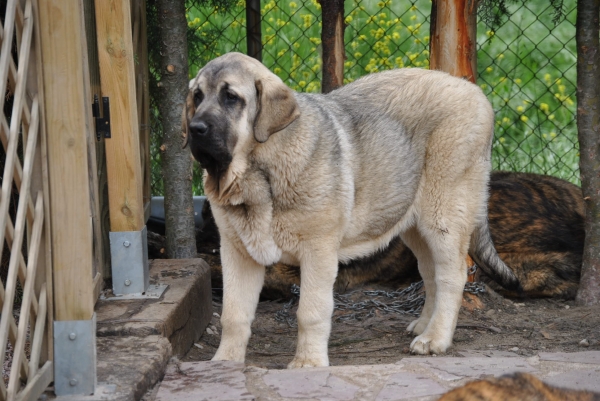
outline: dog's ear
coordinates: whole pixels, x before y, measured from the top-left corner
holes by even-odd
[[[185,149],[188,146],[190,133],[188,128],[189,122],[193,116],[194,109],[193,104],[193,96],[191,90],[187,97],[183,108],[182,115],[182,132],[184,135],[184,143],[181,149]],[[192,113],[192,115],[189,114]]]
[[[261,143],[265,142],[273,134],[285,128],[300,116],[299,108],[292,91],[280,81],[270,77],[266,77],[255,81],[257,97],[257,112],[254,124],[254,136],[257,141]]]

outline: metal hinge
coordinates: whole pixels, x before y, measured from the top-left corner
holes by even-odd
[[[103,117],[100,116],[100,106],[98,98],[98,95],[94,95],[94,101],[92,105],[93,115],[95,121],[96,135],[98,142],[102,137],[107,138],[111,138],[110,117],[109,97],[102,97],[102,103]]]

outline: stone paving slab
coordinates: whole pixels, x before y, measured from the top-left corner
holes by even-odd
[[[247,399],[280,401],[285,400],[301,400],[305,401],[320,400],[360,400],[387,401],[396,400],[429,401],[437,400],[440,395],[471,380],[492,376],[500,376],[518,371],[532,373],[547,383],[560,387],[600,392],[600,360],[596,359],[600,352],[542,354],[528,358],[521,357],[513,353],[502,353],[483,350],[484,354],[475,351],[466,357],[412,357],[404,358],[394,364],[359,366],[339,366],[322,368],[283,370],[270,370],[228,362],[200,362],[180,363],[177,368],[166,375],[157,393],[156,401]]]
[[[600,365],[600,351],[584,351],[586,352],[564,353],[566,352],[548,353],[540,353],[539,356],[540,360],[545,361],[551,361],[572,363],[593,364]]]

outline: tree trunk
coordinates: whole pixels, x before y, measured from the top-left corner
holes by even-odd
[[[477,0],[433,0],[432,5],[430,32],[430,69],[445,71],[454,76],[463,78],[475,83],[477,70],[476,63],[476,32],[477,10]]]
[[[322,11],[322,29],[321,33],[323,66],[322,71],[322,93],[327,93],[343,85],[343,74],[345,54],[344,43],[344,0],[320,0]]]
[[[576,37],[578,58],[577,63],[577,116],[578,134],[580,149],[580,169],[583,194],[586,206],[585,227],[586,236],[584,246],[581,281],[576,299],[579,304],[586,305],[598,304],[600,300],[600,91],[599,22],[600,0],[578,0],[577,5]]]
[[[187,24],[185,14],[185,2],[181,0],[157,0],[158,28],[160,40],[160,101],[158,105],[163,131],[163,175],[165,200],[166,246],[167,257],[172,259],[191,258],[196,256],[193,200],[192,195],[192,161],[189,149],[182,149],[183,142],[181,118],[188,87],[187,34]]]

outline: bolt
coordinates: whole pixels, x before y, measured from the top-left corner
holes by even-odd
[[[125,241],[123,244],[123,246],[127,248],[131,245],[129,241]]]
[[[78,383],[77,379],[71,379],[69,382],[70,386],[74,387],[74,385],[75,387]]]
[[[74,340],[75,340],[77,336],[75,332],[73,332],[69,334],[69,339],[73,341]]]
[[[127,281],[126,279],[124,283],[125,285],[126,286],[130,286],[131,284],[131,280],[127,279]]]

